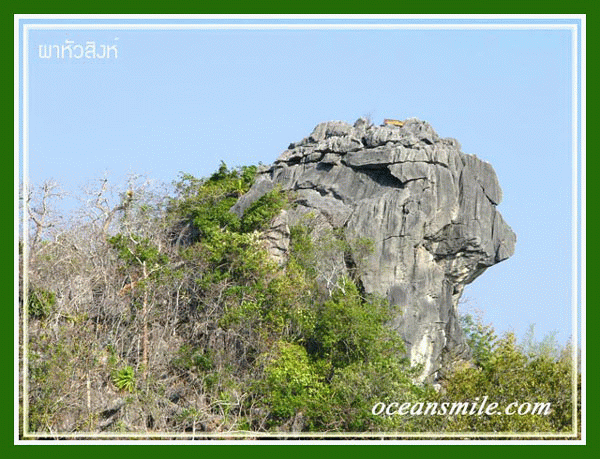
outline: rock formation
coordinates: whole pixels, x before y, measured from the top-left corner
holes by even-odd
[[[319,124],[307,138],[291,144],[272,165],[260,167],[255,184],[231,209],[239,215],[253,202],[277,186],[293,192],[295,206],[277,217],[265,238],[277,260],[283,262],[289,239],[289,227],[300,222],[309,214],[318,221],[320,230],[342,228],[346,239],[368,238],[373,241],[374,250],[361,261],[360,281],[365,292],[383,295],[393,304],[400,306],[401,313],[391,322],[405,340],[411,362],[422,365],[421,379],[434,380],[445,359],[468,357],[469,352],[457,319],[457,304],[465,286],[474,280],[489,267],[510,257],[514,251],[516,236],[495,208],[502,200],[502,192],[492,165],[464,152],[455,139],[440,138],[428,123],[415,119],[406,120],[403,126],[374,126],[362,118],[352,125],[338,120]],[[338,263],[346,267],[359,261],[340,253]]]

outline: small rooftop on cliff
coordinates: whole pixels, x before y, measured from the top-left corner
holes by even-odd
[[[399,120],[393,119],[386,119],[388,118],[384,119],[384,123],[383,125],[393,126],[397,126],[402,127],[404,124],[404,122]]]

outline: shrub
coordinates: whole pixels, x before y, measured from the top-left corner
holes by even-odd
[[[172,199],[169,206],[169,214],[173,220],[178,221],[191,222],[199,232],[200,237],[211,237],[218,229],[227,229],[238,232],[240,228],[240,219],[234,214],[230,210],[240,196],[246,192],[253,183],[256,172],[256,166],[247,166],[236,169],[230,169],[222,162],[217,172],[207,179],[198,179],[189,174],[181,174],[180,180],[174,183],[178,196]]]
[[[497,339],[493,328],[489,325],[482,324],[481,320],[470,314],[465,314],[458,317],[467,343],[471,349],[474,362],[480,366],[485,366],[489,363],[495,343]]]
[[[267,193],[250,205],[243,215],[241,222],[241,231],[245,232],[249,232],[257,230],[264,230],[271,221],[287,204],[287,199],[285,194],[277,188]]]
[[[123,368],[114,372],[112,376],[112,380],[114,385],[121,391],[133,393],[136,387],[135,374],[134,370],[131,366],[127,366]]]
[[[170,363],[177,369],[185,371],[194,369],[197,371],[209,371],[213,366],[212,358],[209,351],[198,348],[194,348],[188,345],[183,345],[177,352],[175,357]]]
[[[56,293],[43,289],[38,289],[32,288],[29,293],[28,300],[28,313],[30,318],[41,319],[48,317],[56,303]]]
[[[517,345],[514,335],[510,333],[497,341],[484,368],[462,367],[457,369],[445,383],[445,391],[440,396],[442,401],[461,402],[473,401],[477,397],[487,396],[491,402],[497,403],[501,411],[513,402],[524,403],[549,403],[552,410],[550,415],[529,414],[519,415],[511,415],[507,414],[475,416],[457,416],[445,420],[443,425],[437,425],[438,429],[451,431],[500,432],[559,432],[571,430],[571,371],[569,359],[554,361],[544,356],[533,358],[523,354]]]
[[[302,413],[311,416],[312,412],[328,400],[327,387],[324,383],[323,369],[311,362],[305,349],[299,345],[280,341],[274,345],[270,353],[262,356],[267,360],[264,379],[259,383],[257,395],[269,409],[270,415],[269,425],[274,426],[292,418],[298,413]]]

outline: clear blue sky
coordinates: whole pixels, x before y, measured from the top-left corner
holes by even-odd
[[[426,119],[441,136],[458,138],[465,153],[474,154],[494,165],[505,195],[499,210],[518,236],[515,256],[491,268],[464,291],[473,306],[484,310],[484,320],[492,323],[498,331],[514,330],[520,337],[533,322],[539,337],[556,329],[561,343],[571,336],[571,34],[566,30],[285,30],[34,30],[30,32],[30,143],[29,160],[30,180],[34,185],[53,177],[69,192],[108,171],[113,182],[123,181],[128,173],[145,173],[151,178],[170,183],[182,170],[201,177],[211,174],[223,159],[230,166],[273,162],[290,142],[306,137],[319,122],[330,120],[353,121],[366,114],[379,124],[385,117]],[[64,44],[66,38],[85,45],[86,40],[119,45],[117,60],[39,59],[39,44]]]

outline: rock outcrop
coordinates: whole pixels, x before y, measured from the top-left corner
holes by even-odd
[[[347,240],[367,238],[373,241],[374,250],[361,261],[360,280],[366,293],[376,293],[387,297],[391,303],[400,306],[401,312],[391,324],[405,340],[411,361],[422,366],[422,379],[433,380],[448,357],[468,357],[469,352],[457,319],[457,304],[465,286],[474,280],[489,267],[510,257],[514,252],[516,236],[495,208],[502,201],[502,192],[492,165],[464,152],[455,139],[440,138],[428,123],[414,119],[406,120],[403,126],[374,126],[361,118],[353,125],[338,121],[319,124],[307,138],[291,144],[272,165],[262,167],[253,186],[231,210],[239,215],[253,202],[277,186],[294,192],[295,206],[276,218],[266,240],[271,241],[273,254],[280,262],[284,261],[290,226],[299,222],[308,214],[318,221],[320,230],[342,228]],[[348,260],[348,255],[340,254],[339,265],[348,267],[359,260]]]

